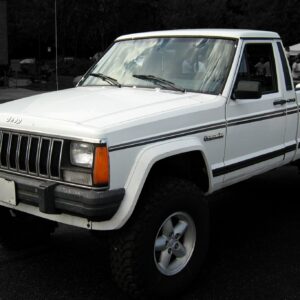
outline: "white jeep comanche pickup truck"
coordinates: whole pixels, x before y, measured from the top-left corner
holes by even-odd
[[[251,177],[292,162],[296,163],[300,156],[299,108],[300,92],[296,92],[281,40],[278,33],[244,30],[176,30],[134,34],[119,37],[96,64],[86,73],[75,88],[31,97],[0,105],[0,206],[0,236],[3,245],[9,247],[50,235],[57,221],[95,231],[111,231],[111,260],[113,277],[124,291],[136,297],[173,295],[183,290],[200,270],[207,251],[209,215],[205,195]]]

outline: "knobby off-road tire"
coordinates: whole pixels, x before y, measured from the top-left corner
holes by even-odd
[[[142,205],[124,228],[120,230],[112,240],[111,247],[111,264],[112,274],[119,287],[126,293],[136,298],[170,297],[182,292],[192,281],[200,270],[208,249],[209,223],[209,214],[207,205],[203,199],[203,195],[197,186],[188,181],[175,178],[167,178],[148,187],[141,197]]]
[[[3,207],[0,207],[0,243],[2,247],[8,250],[16,250],[29,247],[38,245],[38,244],[47,242],[50,238],[50,234],[54,232],[57,226],[56,222],[45,220],[41,218],[33,216],[17,211],[13,211]]]

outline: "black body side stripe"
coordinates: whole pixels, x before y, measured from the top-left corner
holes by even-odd
[[[243,118],[235,119],[228,121],[228,126],[232,126],[249,123],[265,120],[280,117],[284,117],[286,113],[286,110],[281,110],[283,111],[278,111],[275,113],[269,113],[252,116]]]
[[[171,133],[163,135],[148,138],[130,142],[113,146],[109,147],[110,152],[118,150],[125,149],[148,144],[160,141],[164,141],[166,140],[180,137],[194,134],[204,132],[211,130],[221,129],[226,127],[226,122],[222,122],[220,123],[213,124],[211,125],[198,127],[186,130]]]
[[[239,118],[234,119],[233,121],[238,120],[238,121],[247,119],[258,118],[268,116],[280,114],[284,114],[286,110],[287,109],[280,109],[282,110],[278,110],[271,112],[258,114],[251,116]]]
[[[294,107],[288,109],[278,110],[274,112],[265,113],[256,115],[250,117],[246,117],[234,119],[227,122],[221,122],[203,126],[193,128],[161,135],[151,137],[130,142],[114,145],[109,147],[109,151],[111,152],[115,151],[149,144],[157,142],[180,137],[199,133],[219,129],[226,128],[226,123],[228,127],[229,126],[233,126],[255,122],[261,121],[273,118],[282,117],[286,115],[293,114],[298,112],[298,107]]]
[[[298,106],[295,106],[287,108],[287,115],[294,114],[299,112]],[[288,100],[287,102],[292,102]],[[292,100],[294,99],[289,99]]]
[[[287,115],[289,115],[298,113],[298,109],[294,110],[291,110],[287,111]]]
[[[236,171],[243,168],[248,167],[255,164],[268,160],[272,159],[285,154],[289,152],[297,150],[296,149],[296,144],[294,144],[278,150],[268,153],[252,158],[236,163],[226,166],[219,168],[213,170],[213,177],[218,177],[216,176],[224,175],[231,172]]]
[[[285,153],[291,152],[296,150],[297,148],[297,144],[296,143],[289,146],[286,146],[285,149]]]
[[[287,111],[294,110],[299,110],[298,107],[299,106],[295,106],[287,108]]]

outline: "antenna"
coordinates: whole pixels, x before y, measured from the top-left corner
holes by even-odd
[[[57,28],[57,0],[55,0],[55,48],[56,64],[56,68],[55,66],[56,72],[56,86],[57,92],[59,87],[58,82],[58,45]]]

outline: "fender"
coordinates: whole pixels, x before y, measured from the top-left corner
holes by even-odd
[[[133,167],[132,167],[126,182],[125,187],[126,193],[119,209],[112,219],[101,223],[93,222],[92,229],[99,230],[112,230],[121,228],[131,216],[135,208],[140,195],[146,180],[151,169],[155,163],[163,159],[174,155],[194,151],[199,151],[202,153],[209,176],[209,189],[211,189],[211,170],[204,154],[204,150],[205,148],[200,139],[195,136],[187,136],[189,137],[184,137],[174,140],[170,140],[156,144],[149,145],[141,149],[135,160]]]

